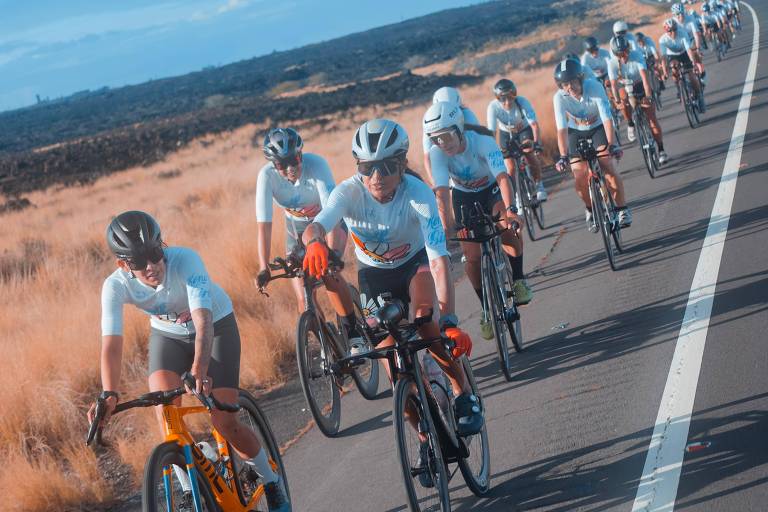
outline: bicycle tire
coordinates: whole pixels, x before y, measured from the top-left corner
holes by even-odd
[[[172,467],[170,473],[170,480],[172,491],[172,497],[168,498],[166,494],[166,486],[164,482],[164,468],[171,465],[176,465],[182,468],[186,468],[186,463],[182,447],[174,441],[169,441],[158,445],[153,449],[147,461],[143,475],[142,490],[142,512],[174,512],[175,506],[169,509],[166,500],[170,499],[172,504],[181,497],[183,491]],[[202,476],[200,472],[196,470],[198,488],[202,507],[205,512],[220,512],[207,480]]]
[[[515,309],[516,315],[504,315],[507,320],[507,329],[515,351],[520,354],[524,349],[524,343],[522,335],[522,331],[519,310]],[[507,286],[499,286],[502,297],[506,295],[507,299],[504,304],[505,311],[509,311],[516,307],[514,303],[513,284],[513,274],[510,261],[506,254],[503,254],[503,272],[506,277]],[[511,319],[514,317],[514,321]]]
[[[519,175],[520,193],[523,209],[523,214],[526,230],[531,241],[536,241],[535,234],[533,206],[532,208],[531,184],[527,176],[525,176],[525,167]]]
[[[488,253],[481,257],[481,271],[483,291],[497,346],[500,367],[504,376],[507,381],[512,381],[513,377],[511,367],[509,349],[509,344],[507,338],[509,331],[507,324],[504,318],[503,303],[499,296],[499,286],[497,280],[495,268],[491,257]]]
[[[605,203],[597,181],[591,179],[590,184],[593,195],[593,211],[594,218],[598,225],[599,230],[604,243],[604,248],[610,267],[614,272],[617,268],[611,240],[611,228],[610,223],[607,217],[607,212]]]
[[[327,371],[325,358],[331,352],[324,344],[320,330],[323,326],[319,325],[314,312],[310,310],[302,313],[298,323],[296,347],[297,362],[301,384],[311,414],[321,432],[328,437],[334,437],[338,432],[340,424],[340,391],[334,376]],[[322,386],[327,390],[320,396]]]
[[[451,508],[448,481],[447,468],[435,427],[428,407],[424,407],[417,396],[413,395],[412,390],[416,388],[416,384],[412,377],[406,376],[397,380],[394,391],[393,408],[393,419],[395,434],[395,441],[409,508],[413,512],[420,512],[423,504],[430,510],[437,510],[433,505],[439,505],[440,512],[450,512]],[[417,464],[420,444],[418,433],[409,422],[406,416],[406,405],[410,399],[421,415],[420,428],[424,429],[428,439],[430,460],[427,466],[432,487],[424,487],[418,480],[419,473]]]
[[[360,366],[356,367],[352,374],[353,379],[360,394],[367,400],[373,400],[378,397],[379,379],[379,362],[375,359],[368,359]],[[356,318],[359,323],[359,328],[361,333],[365,333],[363,325],[365,318],[360,301],[360,296],[359,292],[353,285],[349,284],[350,291],[353,301],[353,305]],[[366,340],[372,345],[372,340]]]
[[[653,155],[655,143],[649,127],[647,117],[643,114],[638,114],[636,117],[636,125],[638,125],[638,133],[644,162],[647,170],[651,178],[654,179],[657,168],[653,159]]]
[[[277,442],[267,419],[256,400],[247,390],[239,389],[238,404],[242,407],[238,414],[240,422],[250,428],[256,435],[272,462],[273,470],[281,477],[287,498],[290,502],[290,490],[287,475]],[[255,490],[253,477],[253,473],[245,467],[230,444],[229,452],[233,461],[233,468],[236,476],[235,481],[237,492],[243,506],[247,505]],[[255,505],[259,506],[258,510],[267,510],[266,498],[263,496]]]
[[[611,230],[612,239],[617,252],[622,253],[624,252],[624,248],[623,241],[621,235],[621,229],[617,221],[615,228]],[[612,217],[615,215],[617,210],[613,197],[609,194],[608,196],[610,209],[609,216]]]
[[[480,432],[472,436],[468,436],[461,439],[470,454],[466,457],[460,457],[458,461],[459,468],[467,485],[474,494],[479,497],[484,496],[490,489],[491,474],[490,469],[490,458],[487,426],[485,422]],[[484,402],[473,374],[470,362],[466,356],[461,356],[460,361],[467,377],[468,382],[473,394],[477,397],[482,412],[485,412]],[[477,452],[478,448],[480,450],[479,457]]]
[[[686,81],[683,85],[684,108],[689,125],[692,129],[696,129],[696,121],[694,117],[693,108],[693,100],[690,93],[689,88],[690,87]]]

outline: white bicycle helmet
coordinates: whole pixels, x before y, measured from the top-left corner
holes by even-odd
[[[381,160],[394,157],[403,156],[407,153],[409,146],[409,141],[407,133],[398,123],[385,119],[373,119],[362,124],[355,133],[352,143],[352,154],[359,161],[370,161]]]
[[[434,104],[428,109],[423,118],[423,131],[427,135],[445,130],[455,126],[461,134],[464,132],[464,118],[463,113],[459,105],[455,103],[443,102],[439,102]]]
[[[461,100],[459,91],[455,88],[446,86],[439,89],[433,94],[432,103],[445,102],[461,104]]]
[[[628,26],[626,22],[624,21],[616,21],[613,25],[613,31],[614,35],[624,35],[626,34],[628,30]]]

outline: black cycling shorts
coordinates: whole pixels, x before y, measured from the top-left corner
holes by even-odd
[[[690,58],[686,52],[678,55],[669,55],[670,62],[674,60],[675,61],[679,62],[684,70],[688,71],[693,69],[693,63]]]
[[[641,99],[645,97],[645,91],[644,86],[642,81],[638,81],[633,84],[631,92],[633,96],[637,98],[637,99]],[[625,92],[629,92],[625,87]]]
[[[719,28],[718,24],[714,23],[710,23],[712,24],[707,24],[707,26],[711,31],[715,32],[719,32]]]
[[[239,388],[239,375],[241,344],[238,328],[234,312],[213,323],[213,346],[207,374],[212,378],[212,388]],[[149,340],[149,375],[158,370],[169,370],[181,375],[190,369],[194,358],[195,350],[195,334],[185,335],[179,335],[151,328]]]
[[[533,130],[531,126],[528,126],[516,133],[508,132],[503,130],[499,130],[499,141],[501,146],[502,154],[505,159],[511,157],[510,147],[510,143],[515,142],[518,144],[522,144],[527,141],[533,142],[534,139],[533,134]]]
[[[494,184],[480,191],[474,192],[468,192],[452,189],[452,203],[454,218],[457,225],[463,225],[462,212],[462,205],[468,216],[472,208],[474,208],[474,203],[479,202],[485,213],[489,215],[493,213],[493,207],[502,199],[498,185]]]
[[[570,128],[568,130],[568,150],[570,158],[578,158],[579,154],[577,149],[579,139],[592,139],[595,149],[600,150],[608,146],[607,136],[603,124],[589,130],[577,130]]]
[[[373,315],[384,302],[379,296],[384,293],[389,293],[393,299],[402,300],[406,305],[410,303],[409,285],[411,281],[422,266],[429,266],[426,249],[422,249],[403,264],[391,269],[368,266],[358,261],[358,282],[363,313],[367,318]]]

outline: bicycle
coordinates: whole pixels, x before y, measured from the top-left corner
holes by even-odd
[[[661,85],[661,81],[656,68],[656,60],[651,56],[646,56],[646,67],[648,71],[648,79],[649,77],[652,93],[652,100],[656,108],[660,112],[663,108],[661,93],[662,92]]]
[[[537,189],[531,174],[530,166],[527,162],[524,150],[533,148],[533,144],[528,141],[522,145],[511,138],[508,145],[508,151],[510,156],[513,160],[515,167],[515,187],[520,198],[527,232],[531,241],[535,241],[535,234],[534,219],[540,229],[545,229],[544,220],[543,204],[537,198]]]
[[[659,159],[659,152],[656,140],[653,136],[648,118],[643,107],[634,95],[630,89],[627,89],[628,99],[633,111],[632,115],[635,126],[640,149],[643,155],[644,162],[650,176],[653,180],[660,166]]]
[[[678,94],[685,111],[688,122],[691,128],[695,129],[700,124],[699,111],[699,98],[695,93],[685,70],[680,69],[680,64],[673,60],[671,65],[673,78],[676,84]]]
[[[306,308],[300,317],[298,323],[296,343],[296,355],[301,384],[310,411],[315,422],[322,433],[328,437],[334,437],[339,432],[341,413],[341,392],[344,382],[331,373],[330,368],[333,362],[346,356],[349,348],[345,329],[339,317],[335,323],[326,320],[324,312],[316,303],[315,292],[322,285],[322,281],[314,278],[303,270],[301,260],[290,255],[287,260],[279,257],[269,264],[270,270],[283,272],[271,275],[270,280],[285,278],[301,278],[303,286]],[[351,375],[361,395],[369,401],[377,397],[379,374],[378,365],[371,363],[357,368]],[[358,331],[372,347],[374,341],[369,328],[365,322],[357,290],[350,285]],[[329,272],[340,271],[344,263],[330,250]]]
[[[606,254],[612,271],[617,271],[616,254],[623,252],[623,245],[617,209],[612,195],[608,189],[598,158],[598,153],[594,146],[592,139],[584,138],[578,141],[577,150],[582,162],[587,161],[590,175],[589,192],[594,220],[597,224],[603,240]]]
[[[176,511],[183,500],[184,489],[178,473],[186,474],[191,488],[193,512],[240,512],[267,511],[264,483],[259,481],[259,476],[250,465],[244,463],[230,445],[213,427],[210,431],[210,439],[215,440],[216,460],[211,460],[204,454],[202,445],[198,444],[184,422],[185,416],[210,412],[214,409],[240,413],[240,422],[252,428],[267,453],[273,470],[280,475],[289,501],[290,495],[285,469],[276,440],[266,419],[253,396],[245,390],[239,390],[238,404],[223,404],[212,395],[207,396],[191,391],[202,405],[185,407],[172,404],[176,399],[186,393],[187,389],[183,386],[176,389],[146,393],[130,401],[118,403],[113,414],[139,407],[163,406],[163,412],[165,441],[154,448],[146,463],[142,483],[142,512]],[[99,397],[93,422],[89,427],[85,444],[90,445],[95,441],[102,445],[102,430],[99,425],[106,411],[105,401]],[[187,373],[181,378],[192,391],[195,385],[194,377]]]
[[[452,404],[452,392],[443,375],[442,382],[427,380],[418,358],[418,352],[425,350],[437,341],[442,341],[450,349],[453,343],[445,338],[421,339],[417,332],[418,327],[431,320],[431,316],[418,318],[412,323],[400,324],[407,315],[407,306],[399,300],[383,297],[385,304],[374,314],[374,323],[395,341],[394,346],[375,349],[366,353],[340,360],[334,366],[335,372],[348,373],[363,359],[386,359],[392,368],[393,392],[393,423],[399,462],[411,511],[434,510],[449,512],[451,508],[448,484],[458,469],[449,472],[449,464],[455,463],[471,491],[478,496],[484,496],[490,489],[490,458],[486,425],[475,435],[462,437],[457,434],[457,424]],[[460,361],[473,393],[478,399],[480,409],[484,414],[484,405],[467,356],[460,356]],[[409,422],[409,411],[416,410],[418,430]],[[425,460],[419,463],[422,443],[419,434],[425,437]]]
[[[479,203],[475,202],[469,213],[462,207],[460,214],[461,223],[468,236],[452,239],[462,242],[481,243],[482,312],[483,318],[492,323],[502,373],[507,381],[513,380],[510,358],[508,336],[516,352],[522,352],[524,348],[520,318],[513,291],[513,275],[509,259],[503,250],[500,235],[509,228],[497,228],[500,216],[492,217],[485,213]]]

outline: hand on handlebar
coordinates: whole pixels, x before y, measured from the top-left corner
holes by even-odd
[[[255,280],[257,288],[261,291],[266,287],[269,282],[271,278],[271,274],[268,269],[264,269],[259,272]]]
[[[184,385],[190,393],[198,395],[208,396],[211,394],[212,384],[212,378],[207,375],[207,370],[203,371],[199,368],[193,366],[189,371],[182,376]]]
[[[609,146],[608,150],[611,156],[612,156],[618,160],[622,158],[624,153],[621,147],[615,144],[613,144]]]
[[[455,359],[465,354],[470,357],[473,346],[472,340],[469,335],[458,327],[449,327],[445,329],[445,335],[453,341],[455,345],[451,350],[451,354]]]
[[[97,398],[97,401],[92,404],[87,413],[87,416],[89,424],[93,422],[96,416],[97,411],[97,407],[105,407],[106,409],[104,412],[99,426],[105,425],[109,420],[118,402],[118,397],[110,396],[105,399]],[[102,406],[98,406],[100,402]]]
[[[306,248],[306,253],[303,262],[303,269],[316,278],[321,278],[328,269],[329,251],[328,247],[323,241],[316,239],[311,242]]]
[[[523,223],[523,219],[517,214],[507,210],[506,215],[507,226],[515,231],[519,236],[521,233],[521,227]]]
[[[555,164],[555,169],[559,172],[561,173],[570,170],[570,164],[569,160],[567,156],[560,156],[560,157]]]

